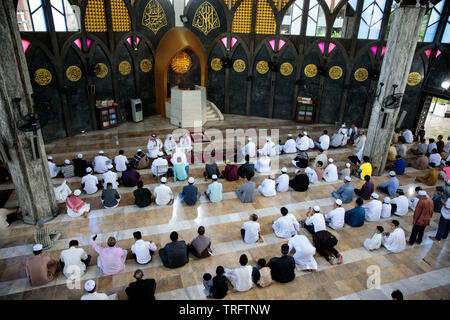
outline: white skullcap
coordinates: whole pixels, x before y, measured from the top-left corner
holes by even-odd
[[[318,206],[314,206],[313,209],[315,212],[320,212],[320,207]]]
[[[384,199],[384,203],[385,203],[389,204],[391,200],[389,197],[385,197]]]
[[[350,166],[350,163],[346,163],[346,167],[350,168],[351,164]]]
[[[217,179],[218,178],[216,174],[213,174],[212,177],[212,179]]]
[[[285,167],[284,166],[281,170],[282,173],[286,173],[287,172],[287,168]]]
[[[188,182],[188,183],[192,183],[190,184],[194,183],[195,179],[193,177],[189,177]]]
[[[328,161],[329,163],[333,163],[335,161],[331,158],[329,158]]]
[[[70,164],[70,160],[67,159],[63,162],[65,162],[65,164]]]
[[[83,156],[80,152],[77,156],[78,159],[82,159]]]
[[[41,244],[35,244],[33,247],[33,251],[41,251],[43,249],[43,245]]]
[[[426,191],[422,190],[421,189],[418,193],[419,196],[426,196],[427,195]]]
[[[450,185],[450,179],[447,179],[446,182],[446,184]]]
[[[252,141],[252,138],[250,137],[249,136],[248,141]]]
[[[52,156],[48,156],[48,160],[53,160],[53,157]]]
[[[166,177],[162,177],[161,180],[162,183],[166,183],[167,182],[167,178]]]
[[[305,131],[304,130],[303,135],[307,135],[307,132]]]
[[[269,136],[267,136],[266,139],[268,141],[270,141],[271,137]]]
[[[105,151],[101,150],[97,153],[100,154],[104,154],[104,152]]]
[[[351,177],[347,176],[346,175],[344,179],[349,182],[352,181]]]
[[[338,199],[336,199],[335,202],[337,205],[342,205],[342,200]]]
[[[345,123],[340,126],[342,127],[346,127]]]
[[[110,163],[107,167],[108,169],[112,169],[113,167],[112,163],[111,165]]]
[[[288,134],[288,137],[292,137],[292,134]]]
[[[84,286],[85,290],[89,292],[93,290],[94,290],[94,289],[96,285],[94,280],[90,280],[86,281]]]
[[[142,149],[137,149],[137,152],[142,152]]]
[[[73,194],[76,196],[82,195],[81,194],[81,190],[77,189],[76,189]]]
[[[371,195],[374,199],[378,199],[379,197],[380,196],[376,193],[372,193]]]
[[[395,171],[390,171],[389,174],[391,176],[395,176],[396,175]]]
[[[89,173],[93,170],[92,169],[91,167],[87,167],[86,170],[87,173]]]
[[[164,153],[160,151],[159,153],[158,151],[158,156],[161,157],[165,154]]]

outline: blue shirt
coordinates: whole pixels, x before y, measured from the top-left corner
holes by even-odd
[[[177,163],[173,165],[174,177],[174,181],[178,180],[182,181],[186,180],[186,179],[188,175],[186,171],[186,168],[187,164],[185,163]]]
[[[193,185],[188,185],[183,187],[182,192],[183,201],[188,205],[194,205],[197,201],[198,188]]]
[[[432,200],[434,204],[434,212],[441,212],[441,211],[443,204],[441,200],[444,200],[445,202],[446,198],[445,195],[434,194]]]
[[[379,185],[379,187],[387,187],[389,195],[391,196],[395,196],[396,194],[396,190],[397,190],[399,186],[399,182],[397,178],[395,177],[393,177],[383,184]]]
[[[401,175],[404,174],[407,163],[405,159],[399,159],[394,162],[394,170],[397,175]]]
[[[345,183],[336,191],[336,195],[340,196],[337,198],[340,199],[341,199],[343,203],[349,203],[353,201],[354,189],[353,185],[350,183]]]
[[[345,223],[353,227],[359,227],[363,225],[364,224],[365,216],[365,210],[364,208],[360,206],[356,206],[356,207],[346,212],[345,213]]]
[[[431,153],[433,149],[437,149],[437,145],[434,141],[433,143],[429,144],[427,150],[428,153]]]
[[[209,197],[210,201],[213,203],[220,202],[222,199],[222,184],[216,181],[209,185],[206,191],[206,193]]]

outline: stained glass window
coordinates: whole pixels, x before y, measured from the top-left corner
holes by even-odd
[[[383,13],[385,8],[386,0],[364,0],[363,7],[362,15],[358,34],[358,38],[363,39],[370,39],[375,40],[379,38],[383,16]]]
[[[280,31],[281,34],[285,34],[300,35],[301,24],[302,20],[303,8],[303,0],[296,0],[288,9],[282,21]]]
[[[307,21],[307,25],[306,36],[325,36],[326,28],[326,21],[324,12],[322,8],[316,0],[311,0],[309,5],[309,9]]]
[[[433,42],[434,38],[444,6],[446,0],[442,0],[434,6],[430,11],[425,14],[419,34],[418,42]]]

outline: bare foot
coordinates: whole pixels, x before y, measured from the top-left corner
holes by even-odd
[[[335,265],[336,264],[333,257],[330,257],[329,261],[331,265]]]
[[[342,264],[343,262],[343,258],[341,254],[339,254],[338,257],[338,264]]]

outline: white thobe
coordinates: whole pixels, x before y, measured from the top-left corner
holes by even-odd
[[[174,139],[172,138],[168,139],[166,139],[164,145],[164,149],[166,154],[168,155],[172,155],[172,153],[174,153],[177,147],[177,145]]]
[[[353,129],[356,136],[357,134],[357,128],[356,126],[354,130],[351,126],[350,128],[348,128],[347,132],[347,136],[350,137],[351,137],[352,133],[353,135]]]
[[[262,183],[257,189],[259,193],[266,197],[268,197],[275,196],[276,194],[275,180],[269,179],[264,179]]]
[[[152,257],[151,258],[150,250],[152,251],[156,251],[157,249],[155,243],[147,241],[142,240],[144,239],[138,239],[131,247],[131,249],[132,253],[136,255],[136,259],[139,264],[145,264],[151,261]]]
[[[250,141],[242,148],[244,155],[249,155],[250,159],[251,158],[256,156],[256,144],[254,142]]]
[[[304,151],[308,150],[310,146],[309,145],[309,138],[306,136],[302,136],[304,137],[299,138],[298,137],[296,141],[297,147],[300,151]]]
[[[448,153],[449,151],[450,153],[450,141],[448,142],[447,142],[443,149],[443,151]]]
[[[270,158],[268,157],[262,157],[256,161],[255,166],[256,171],[261,173],[262,172],[269,172],[270,170]]]
[[[366,249],[369,250],[375,250],[380,248],[381,247],[382,239],[382,234],[376,233],[371,237],[373,238],[366,238],[363,244]]]
[[[329,212],[325,215],[325,219],[331,219],[331,221],[328,226],[335,230],[337,230],[342,229],[344,225],[345,213],[345,209],[341,207],[338,207]]]
[[[190,152],[192,149],[192,143],[191,139],[189,135],[185,135],[180,138],[180,148],[182,148],[182,151],[185,152]]]
[[[155,201],[156,205],[167,205],[173,197],[173,193],[171,189],[167,186],[163,184],[161,184],[154,189]]]
[[[148,141],[147,147],[148,151],[148,157],[152,159],[156,158],[163,147],[163,145],[160,139],[158,138],[157,138],[154,140],[151,139],[151,137]]]
[[[314,255],[316,251],[315,247],[311,243],[307,237],[303,235],[296,235],[290,239],[288,243],[289,247],[289,252],[294,248],[296,252],[293,257],[295,262],[299,266],[301,270],[317,270],[317,263],[314,258]]]
[[[283,147],[284,154],[285,153],[296,153],[297,151],[296,144],[295,140],[294,140],[291,138],[286,141]]]
[[[401,228],[397,227],[393,232],[391,232],[389,236],[383,236],[382,239],[382,243],[385,248],[389,251],[395,253],[396,253],[400,252],[404,250],[406,246],[406,242],[404,230]]]
[[[328,150],[330,143],[330,138],[329,136],[324,134],[325,135],[320,136],[319,140],[319,144],[320,144],[322,150]]]
[[[70,248],[61,252],[60,259],[64,264],[63,274],[64,274],[66,278],[79,279],[84,273],[86,269],[86,265],[81,260],[87,260],[88,256],[83,248],[70,247]]]
[[[391,204],[396,204],[397,206],[397,208],[395,212],[393,213],[399,216],[403,216],[407,214],[408,210],[408,205],[409,203],[407,197],[403,195],[400,196],[392,199],[391,200]]]
[[[434,153],[436,154],[430,154],[429,157],[429,163],[434,163],[436,168],[440,166],[441,158],[440,154],[438,153]]]
[[[345,128],[341,128],[336,134],[335,133],[331,139],[331,143],[330,141],[331,146],[336,147],[345,146],[347,142],[348,138],[347,134],[347,130]]]
[[[362,206],[365,210],[365,220],[370,222],[371,221],[379,221],[381,216],[382,205],[381,201],[377,200],[374,199]]]
[[[324,171],[323,178],[325,181],[330,182],[334,182],[338,180],[338,173],[336,165],[333,164],[335,163],[332,163],[328,164]]]
[[[186,154],[181,150],[183,149],[177,148],[175,152],[172,156],[171,158],[171,162],[172,164],[176,164],[177,162],[177,158],[180,157],[181,157],[181,163],[187,163],[187,159]]]
[[[259,238],[260,229],[260,225],[258,222],[254,221],[248,221],[244,223],[243,223],[242,227],[240,228],[245,230],[244,242],[248,244],[252,244],[257,242]]]
[[[361,148],[358,152],[357,155],[356,155],[360,162],[362,161],[364,148],[365,146],[365,144],[363,144]]]
[[[415,211],[416,206],[419,200],[419,198],[415,197],[413,198],[408,199],[408,207],[411,208],[412,211]]]
[[[99,183],[98,180],[98,178],[92,174],[88,174],[84,176],[83,177],[81,181],[83,185],[84,183],[84,191],[88,194],[92,194],[97,192],[98,190],[97,184]]]
[[[153,175],[158,176],[166,174],[168,169],[168,162],[166,159],[160,158],[159,157],[152,162],[151,170],[153,174]],[[157,171],[157,167],[160,166],[166,166],[165,170]]]
[[[366,141],[366,136],[364,135],[360,135],[362,136],[359,136],[355,139],[354,146],[359,149],[364,145]]]
[[[111,163],[111,160],[105,156],[99,155],[94,158],[94,172],[99,173],[104,173],[108,171],[107,165]]]
[[[275,182],[276,186],[276,191],[279,192],[287,192],[289,189],[289,176],[286,174],[281,174],[276,180]]]
[[[411,131],[408,129],[403,132],[403,136],[405,139],[406,143],[410,144],[413,143],[413,136],[412,131]]]
[[[326,230],[326,225],[324,217],[321,213],[314,213],[311,217],[307,217],[305,221],[305,224],[308,225],[313,225],[314,227],[314,232],[316,232]]]
[[[271,141],[267,141],[264,145],[262,149],[258,150],[261,155],[275,156],[276,154],[276,148],[275,144]]]
[[[272,227],[276,236],[280,238],[289,238],[295,235],[296,235],[299,230],[299,224],[294,215],[289,213],[285,216],[283,216],[279,218],[275,221],[274,222]]]
[[[389,203],[383,203],[382,205],[381,218],[389,218],[391,215],[391,204]]]
[[[103,184],[104,189],[107,189],[107,183],[112,183],[112,187],[113,189],[117,189],[118,185],[118,181],[117,183],[118,177],[117,173],[110,171],[105,172],[107,173],[102,174]]]
[[[123,155],[119,155],[115,157],[114,160],[116,170],[120,172],[124,171],[127,169],[127,165],[129,162],[127,158]]]
[[[235,269],[226,269],[225,275],[231,283],[234,288],[238,291],[246,291],[250,290],[253,286],[252,273],[253,268],[251,266],[247,265],[245,266],[241,266]]]
[[[308,138],[309,144],[309,149],[314,149],[315,148],[314,141],[310,138]]]
[[[50,173],[51,178],[52,178],[56,177],[59,173],[61,169],[61,168],[56,166],[53,162],[49,161],[48,160],[48,165]]]
[[[309,181],[311,184],[318,183],[318,177],[316,171],[312,169],[309,167],[308,166],[305,170],[305,173],[308,177]]]

